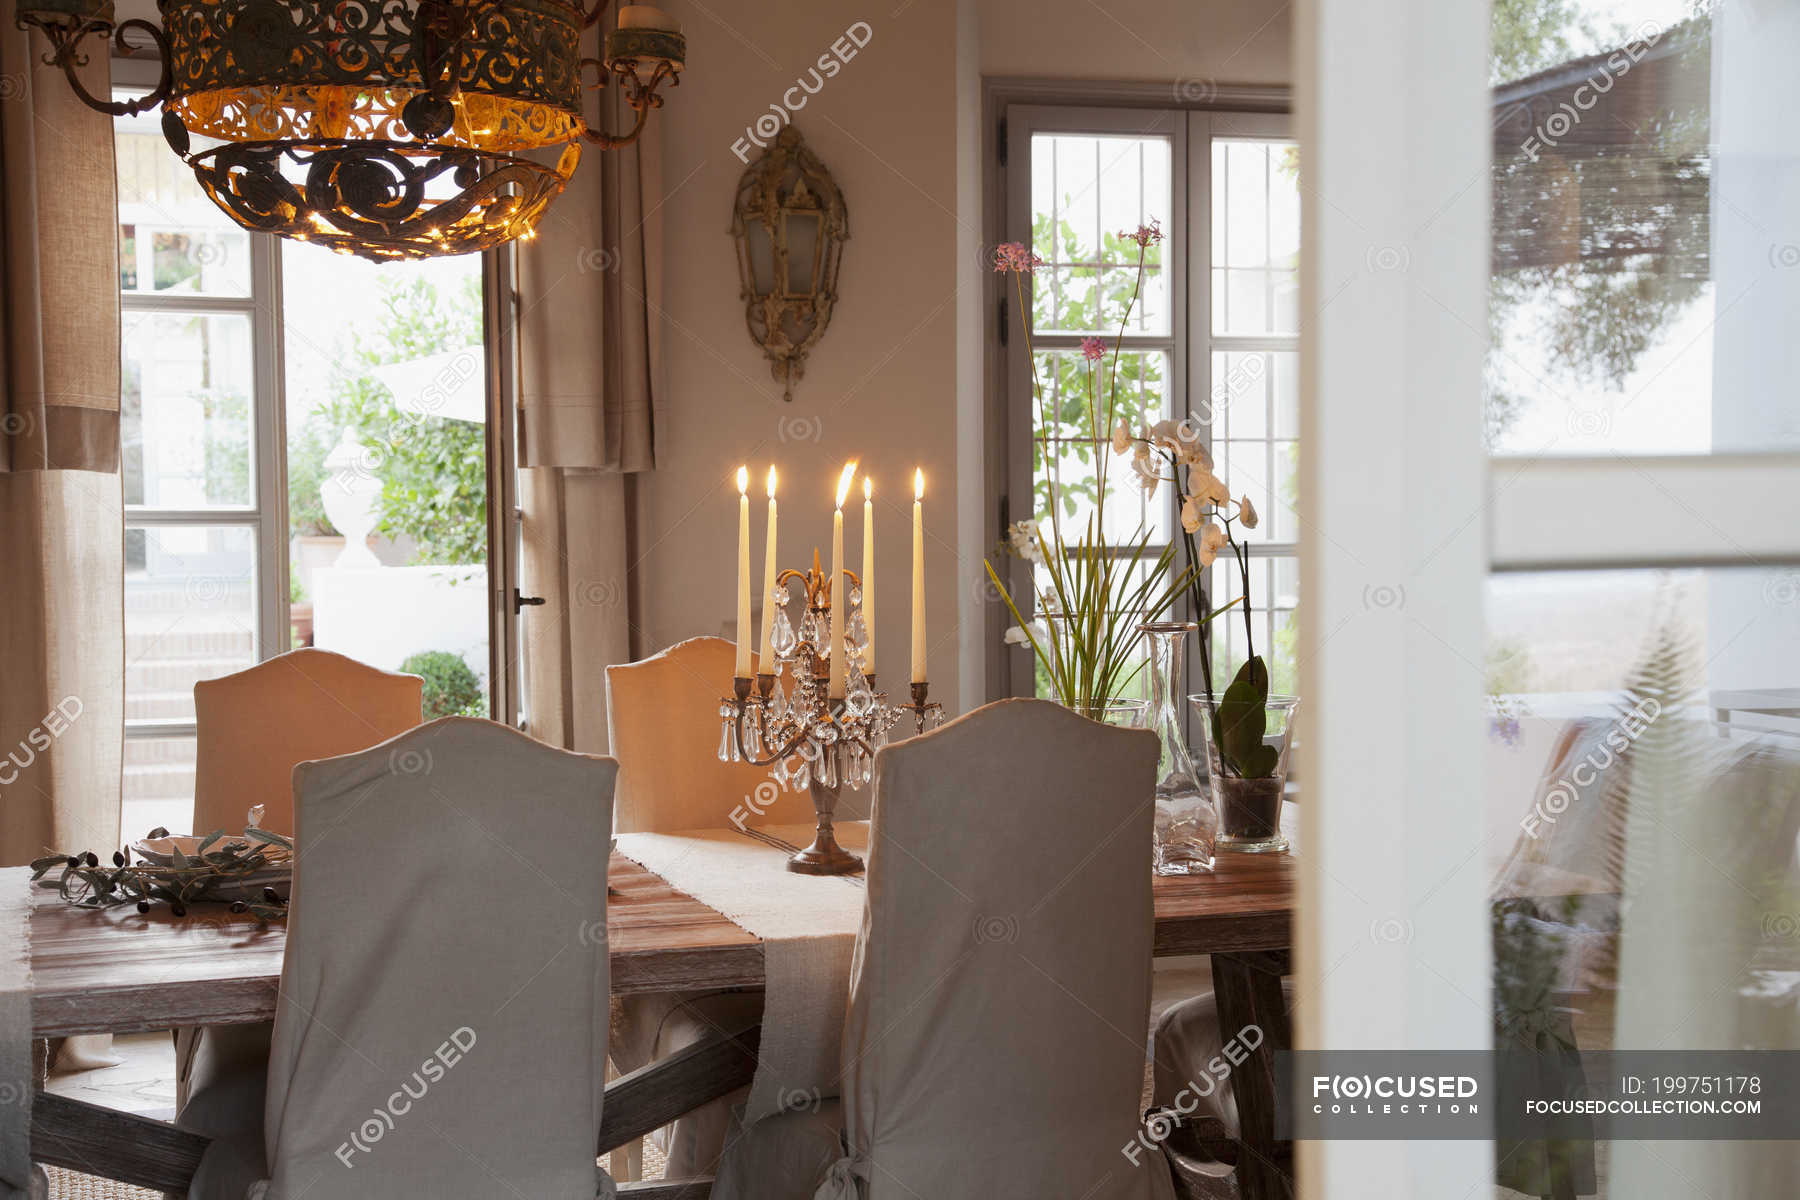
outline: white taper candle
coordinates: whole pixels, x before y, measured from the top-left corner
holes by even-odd
[[[926,682],[926,624],[925,613],[924,550],[922,504],[924,485],[922,470],[915,470],[915,499],[912,512],[912,632],[911,659],[911,682]]]
[[[736,612],[736,655],[734,673],[738,678],[748,678],[751,674],[751,618],[750,571],[748,477],[747,467],[741,466],[737,472],[737,485],[740,496],[738,527],[738,588]]]
[[[777,587],[777,535],[776,468],[771,464],[767,478],[768,505],[764,567],[763,605],[759,648],[760,652],[760,668],[763,673],[775,673],[776,661],[772,645],[772,631],[777,604],[773,598]]]
[[[829,632],[829,699],[841,699],[845,697],[846,669],[844,635],[848,603],[842,575],[844,564],[843,539],[843,506],[850,490],[857,464],[853,461],[845,465],[838,484],[833,520],[830,586],[832,599]]]
[[[863,563],[861,582],[862,602],[861,607],[865,624],[866,640],[863,656],[863,671],[871,677],[875,671],[875,558],[874,519],[872,499],[872,480],[865,474],[864,483]]]

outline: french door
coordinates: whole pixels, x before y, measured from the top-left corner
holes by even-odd
[[[1351,8],[1312,1],[1298,12],[1297,112],[1303,151],[1301,567],[1309,589],[1299,635],[1309,801],[1304,811],[1299,1043],[1318,1048],[1484,1049],[1538,1037],[1578,1050],[1795,1050],[1792,989],[1800,967],[1800,409],[1792,392],[1800,361],[1800,123],[1800,9],[1756,0],[1568,5],[1569,27],[1522,35],[1512,7],[1387,0]],[[1302,1196],[1768,1197],[1794,1190],[1793,1144],[1670,1139],[1590,1144],[1323,1141],[1301,1146]]]

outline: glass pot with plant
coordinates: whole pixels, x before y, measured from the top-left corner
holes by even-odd
[[[1279,828],[1298,698],[1270,694],[1270,676],[1264,659],[1256,653],[1250,592],[1250,549],[1236,530],[1255,530],[1260,517],[1247,494],[1235,499],[1217,474],[1200,430],[1188,422],[1163,421],[1135,435],[1122,422],[1113,429],[1114,452],[1131,453],[1134,470],[1145,489],[1153,492],[1164,480],[1176,487],[1181,498],[1181,527],[1198,611],[1206,605],[1202,576],[1223,551],[1229,553],[1239,575],[1247,659],[1221,693],[1215,693],[1207,637],[1201,635],[1203,693],[1188,698],[1199,716],[1206,747],[1210,786],[1219,816],[1218,849],[1268,853],[1288,848]]]
[[[1156,791],[1156,868],[1163,873],[1211,869],[1216,818],[1194,772],[1177,719],[1159,716],[1161,708],[1175,713],[1172,702],[1153,707],[1135,695],[1146,663],[1142,643],[1147,631],[1158,640],[1151,700],[1172,698],[1179,668],[1170,666],[1165,617],[1195,581],[1200,567],[1178,569],[1175,545],[1151,551],[1154,530],[1143,518],[1122,538],[1108,520],[1110,444],[1137,413],[1121,386],[1120,347],[1141,292],[1146,263],[1164,236],[1154,222],[1118,237],[1137,248],[1133,281],[1111,347],[1098,337],[1082,338],[1075,367],[1081,385],[1067,398],[1060,386],[1052,404],[1031,343],[1024,281],[1043,261],[1019,242],[1004,244],[995,255],[995,270],[1012,276],[1032,372],[1037,421],[1034,451],[1042,472],[1039,494],[1045,509],[1039,518],[1017,522],[1008,530],[1005,551],[1029,563],[1030,598],[1017,599],[990,560],[988,576],[1014,619],[1007,642],[1031,646],[1041,687],[1062,704],[1093,720],[1153,727],[1163,744]],[[1092,476],[1064,483],[1063,454],[1092,467]],[[1072,527],[1085,497],[1090,503],[1078,526]],[[1196,608],[1200,624],[1218,613]]]

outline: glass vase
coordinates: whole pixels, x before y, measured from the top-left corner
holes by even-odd
[[[1160,744],[1155,800],[1154,870],[1160,875],[1185,875],[1212,871],[1219,820],[1213,797],[1199,779],[1189,752],[1179,700],[1187,636],[1199,627],[1193,622],[1152,622],[1139,627],[1150,643],[1150,694],[1145,726],[1157,734]]]
[[[1211,790],[1219,816],[1217,847],[1220,852],[1269,853],[1288,849],[1280,824],[1292,746],[1293,721],[1298,702],[1295,696],[1272,696],[1265,698],[1263,745],[1276,749],[1273,774],[1245,779],[1225,764],[1215,734],[1213,717],[1216,705],[1215,697],[1196,695],[1188,697],[1201,723],[1206,748]]]

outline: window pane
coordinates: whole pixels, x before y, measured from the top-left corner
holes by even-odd
[[[1298,443],[1294,438],[1297,422],[1297,352],[1285,351],[1214,352],[1212,359],[1213,385],[1210,413],[1216,469],[1235,496],[1249,495],[1261,518],[1257,530],[1238,530],[1245,541],[1296,541]]]
[[[256,548],[253,528],[242,526],[129,528],[126,537],[125,604],[126,660],[125,692],[128,720],[193,720],[192,684],[243,669],[257,661]]]
[[[123,758],[121,831],[127,843],[141,838],[159,826],[177,833],[192,831],[196,744],[194,736],[162,738],[131,738],[124,741]]]
[[[1168,234],[1172,207],[1171,142],[1165,137],[1099,136],[1035,134],[1032,143],[1033,244],[1037,254],[1045,260],[1032,283],[1033,327],[1042,331],[1117,332],[1131,302],[1129,332],[1166,335],[1170,326],[1170,290],[1161,246],[1147,249],[1141,289],[1132,303],[1138,280],[1139,247],[1123,235],[1143,224],[1160,221]]]
[[[1698,453],[1790,449],[1800,444],[1792,387],[1799,361],[1792,331],[1800,314],[1800,249],[1787,182],[1800,166],[1800,128],[1793,121],[1791,61],[1800,44],[1794,25],[1763,23],[1751,4],[1688,6],[1655,0],[1561,5],[1529,36],[1497,5],[1493,84],[1493,252],[1489,295],[1486,424],[1491,447],[1508,454]]]
[[[253,379],[250,320],[247,316],[148,313],[128,311],[122,314],[122,363],[121,430],[125,502],[162,508],[203,508],[250,505],[252,494],[250,399]]]
[[[1800,1049],[1792,993],[1800,969],[1800,643],[1800,577],[1792,568],[1544,573],[1494,576],[1487,589],[1486,874],[1492,881],[1495,1045],[1505,1048],[1549,1036],[1578,1049]],[[1618,1143],[1574,1147],[1575,1161],[1598,1177],[1580,1192],[1620,1200],[1661,1193],[1642,1186],[1646,1170],[1661,1177],[1684,1146],[1710,1146],[1723,1195],[1777,1194],[1793,1171],[1792,1144]],[[1501,1156],[1498,1195],[1537,1194],[1543,1164]]]
[[[174,293],[222,296],[250,295],[249,234],[230,220],[201,190],[190,168],[170,151],[155,111],[134,117],[117,117],[114,124],[119,196],[120,248],[120,288],[126,294]]]
[[[1102,467],[1095,454],[1103,455],[1107,499],[1104,528],[1109,542],[1116,544],[1138,536],[1147,525],[1159,546],[1168,539],[1168,491],[1147,498],[1133,471],[1130,456],[1112,453],[1108,418],[1123,419],[1134,431],[1169,414],[1168,385],[1171,369],[1167,352],[1125,352],[1119,356],[1116,388],[1111,382],[1111,357],[1092,365],[1075,351],[1048,351],[1035,356],[1044,400],[1033,405],[1035,510],[1040,517],[1047,515],[1053,488],[1063,501],[1059,517],[1065,524],[1065,539],[1077,538],[1094,511]],[[1108,394],[1115,398],[1110,414],[1105,402]],[[1045,460],[1045,437],[1050,444],[1050,461]]]
[[[1298,332],[1298,292],[1299,210],[1297,149],[1292,142],[1269,140],[1215,139],[1212,148],[1212,298],[1215,334],[1292,334]]]
[[[1295,615],[1298,602],[1298,559],[1292,556],[1252,557],[1249,562],[1251,612],[1247,634],[1242,604],[1223,612],[1209,624],[1214,688],[1227,687],[1252,652],[1262,657],[1270,672],[1271,694],[1293,695],[1297,693],[1297,630]],[[1242,574],[1227,552],[1216,561],[1208,578],[1208,602],[1214,609],[1241,596],[1243,592]]]
[[[488,712],[486,381],[480,256],[377,265],[304,244],[282,243],[283,261],[292,642],[332,649],[384,669],[406,669],[425,674],[427,716]]]

